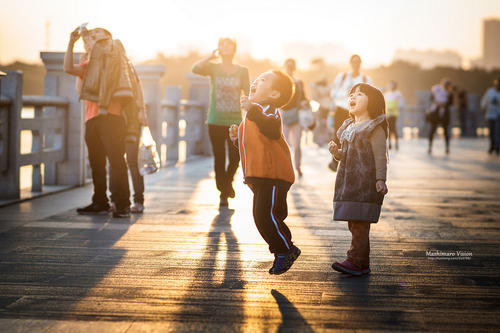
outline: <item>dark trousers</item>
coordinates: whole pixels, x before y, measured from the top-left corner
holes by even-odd
[[[389,116],[387,119],[389,130],[389,147],[391,147],[391,138],[394,137],[396,146],[396,150],[398,146],[398,141],[397,122],[397,117],[395,116]]]
[[[94,192],[91,202],[104,205],[108,204],[107,192],[106,169],[106,158],[109,162],[110,166],[110,181],[113,185],[111,189],[113,199],[118,209],[130,206],[129,196],[130,196],[126,163],[124,158],[125,148],[124,142],[126,130],[124,118],[120,116],[112,115],[100,115],[87,121],[85,127],[85,139],[88,151],[89,161],[92,173]]]
[[[447,149],[449,146],[449,130],[448,132],[449,123],[446,121],[441,120],[437,120],[430,123],[431,126],[429,136],[429,146],[432,146],[434,135],[438,127],[438,126],[442,126],[444,133],[445,142]]]
[[[494,150],[497,148],[496,135],[496,123],[497,121],[493,119],[488,119],[489,134],[490,142],[490,150]]]
[[[144,177],[140,174],[138,164],[138,154],[139,142],[140,138],[138,136],[136,142],[125,142],[126,159],[128,167],[132,180],[134,192],[133,198],[134,202],[142,204],[144,203]]]
[[[251,184],[250,187],[254,193],[253,206],[253,214],[255,223],[259,232],[268,245],[271,253],[285,253],[289,251],[293,244],[291,240],[292,236],[290,231],[284,221],[288,213],[286,198],[288,192],[288,188],[267,183],[261,184]]]
[[[233,144],[229,137],[229,126],[212,125],[209,123],[208,128],[209,135],[214,156],[214,169],[217,189],[221,192],[221,196],[228,197],[227,192],[229,187],[232,186],[233,179],[240,161],[238,148]],[[228,149],[229,163],[226,168],[226,144]]]
[[[134,192],[134,202],[142,204],[144,203],[144,177],[140,174],[138,164],[138,150],[140,137],[136,136],[136,141],[125,141],[126,162],[131,175]],[[115,184],[111,182],[110,187],[111,192],[113,193]],[[115,201],[112,193],[111,201]]]

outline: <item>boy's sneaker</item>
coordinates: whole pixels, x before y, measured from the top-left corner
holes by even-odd
[[[144,205],[140,203],[136,202],[134,202],[130,209],[131,213],[143,213],[144,209]]]
[[[356,276],[360,276],[365,274],[369,274],[371,271],[369,267],[360,267],[352,263],[348,260],[343,261],[342,263],[336,262],[331,265],[333,269],[339,272],[346,273]]]
[[[283,254],[275,254],[275,259],[272,267],[270,268],[269,273],[276,275],[282,274],[289,270],[292,265],[296,259],[300,256],[301,252],[299,248],[293,245],[292,249],[288,252]]]
[[[80,215],[101,215],[108,214],[110,208],[108,204],[102,205],[104,204],[91,203],[91,204],[85,207],[77,208],[76,212]]]
[[[128,207],[118,208],[117,207],[115,211],[113,211],[113,218],[126,218],[130,217],[130,207],[126,206]]]

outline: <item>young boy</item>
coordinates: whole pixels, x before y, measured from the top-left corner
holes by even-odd
[[[273,70],[262,74],[251,84],[249,96],[241,96],[241,107],[247,112],[240,126],[232,125],[229,130],[231,140],[238,141],[239,153],[246,184],[250,187],[254,194],[253,209],[254,220],[260,234],[269,245],[269,251],[275,255],[273,266],[269,271],[270,274],[282,274],[290,268],[301,252],[291,241],[291,232],[284,222],[288,214],[286,201],[287,193],[295,178],[289,149],[282,132],[282,123],[278,108],[282,107],[288,103],[292,97],[294,84],[291,78],[281,71]]]

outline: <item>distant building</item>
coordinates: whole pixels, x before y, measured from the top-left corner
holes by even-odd
[[[483,64],[486,69],[500,68],[500,20],[491,19],[483,21]]]
[[[483,39],[482,48],[482,57],[475,59],[471,61],[471,67],[479,68],[483,68],[488,70],[495,69],[495,68],[500,69],[500,20],[496,19],[492,19],[488,20],[484,20],[483,23],[482,41]]]
[[[462,58],[457,52],[449,50],[445,51],[429,50],[424,51],[412,49],[410,50],[405,50],[397,49],[393,58],[393,62],[398,61],[403,61],[411,63],[418,64],[422,68],[426,69],[430,69],[439,66],[444,66],[458,68],[462,68]]]

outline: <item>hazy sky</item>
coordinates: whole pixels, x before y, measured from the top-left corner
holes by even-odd
[[[433,49],[442,50],[449,49],[458,50],[466,59],[479,57],[481,53],[482,18],[500,18],[500,0],[379,0],[375,1],[297,0],[278,1],[268,0],[241,1],[237,0],[165,0],[161,1],[145,0],[108,0],[0,0],[0,63],[8,63],[16,59],[32,62],[39,62],[39,51],[46,49],[46,22],[50,21],[50,51],[65,51],[70,31],[83,22],[90,22],[89,27],[103,26],[112,32],[114,37],[122,40],[131,58],[136,61],[154,57],[157,52],[168,54],[180,53],[192,48],[208,51],[216,47],[217,39],[221,36],[237,37],[240,49],[260,58],[268,57],[280,62],[286,56],[283,51],[292,42],[306,42],[319,48],[320,44],[328,43],[336,45],[347,53],[360,53],[368,66],[391,62],[395,50],[399,48]]]

